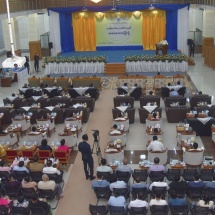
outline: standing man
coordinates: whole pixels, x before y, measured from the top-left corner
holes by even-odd
[[[39,72],[39,56],[37,52],[34,57],[34,63],[35,71],[38,72]]]
[[[87,181],[90,177],[90,181],[91,180],[95,179],[95,176],[93,176],[94,169],[94,165],[93,161],[92,152],[89,144],[87,143],[88,139],[88,135],[86,134],[85,133],[82,137],[82,139],[83,141],[79,143],[78,148],[79,152],[80,151],[82,155],[82,160],[84,165],[84,169]],[[88,168],[88,166],[90,170],[90,174],[89,176]]]

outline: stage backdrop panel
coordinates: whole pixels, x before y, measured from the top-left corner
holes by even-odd
[[[133,13],[127,12],[117,12],[115,13],[97,13],[96,16],[96,46],[135,46],[139,45],[142,46],[142,21],[141,14],[138,16],[134,16]]]

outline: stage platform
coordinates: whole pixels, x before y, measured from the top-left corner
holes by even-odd
[[[59,57],[73,57],[71,56],[78,57],[85,57],[100,56],[102,55],[107,57],[107,63],[124,63],[124,58],[125,56],[134,55],[139,55],[137,56],[144,55],[155,55],[155,50],[107,50],[105,51],[97,51],[79,52],[70,52],[59,55]],[[177,54],[182,55],[176,50],[168,50],[168,55]]]

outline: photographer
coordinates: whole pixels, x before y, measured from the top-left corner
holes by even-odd
[[[90,177],[90,181],[91,180],[95,179],[95,176],[93,176],[94,165],[93,160],[91,148],[89,144],[87,143],[88,139],[88,135],[86,134],[85,133],[82,137],[82,139],[83,141],[79,143],[78,148],[78,149],[82,154],[82,158],[84,166],[84,169],[87,181]],[[90,176],[88,170],[88,169],[88,165],[90,170]]]

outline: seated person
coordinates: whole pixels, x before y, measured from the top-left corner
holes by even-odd
[[[120,87],[124,89],[127,91],[128,89],[127,83],[123,83],[125,84]]]
[[[133,207],[146,207],[147,210],[149,206],[149,204],[145,201],[143,200],[144,194],[141,192],[140,191],[137,195],[137,199],[132,201],[131,200],[128,206],[129,209]]]
[[[191,148],[186,151],[191,151],[195,150],[200,151],[204,150],[204,149],[203,145],[202,147],[198,147],[198,143],[194,142],[192,145],[192,148]],[[187,149],[183,147],[182,149],[185,153],[186,150]]]
[[[118,114],[118,118],[117,116],[116,120],[126,120],[123,116],[121,112],[119,113]]]
[[[132,193],[132,189],[135,188],[147,188],[148,190],[148,185],[144,182],[141,183],[141,178],[140,177],[136,177],[135,180],[136,183],[131,185],[130,190]]]
[[[159,164],[160,160],[157,156],[155,159],[154,157],[154,164],[150,166],[149,170],[148,168],[148,173],[149,173],[153,171],[163,171],[165,173],[167,171],[165,167],[164,166]]]
[[[115,124],[114,124],[110,132],[110,134],[121,134],[121,131],[118,130],[118,126]]]
[[[194,188],[194,187],[199,188],[204,188],[205,186],[205,184],[202,180],[201,182],[200,175],[201,174],[197,173],[194,175],[194,181],[189,181],[187,185],[187,188],[191,187]]]
[[[110,199],[108,201],[108,205],[113,206],[119,206],[117,207],[123,206],[125,209],[126,211],[126,206],[127,206],[125,197],[123,195],[122,197],[120,193],[116,191],[114,194],[114,196],[110,196]]]
[[[68,120],[76,120],[76,118],[72,116],[74,116],[73,112],[72,114],[71,112],[70,115],[65,119]]]
[[[176,90],[172,89],[171,88],[170,95],[171,96],[178,96],[179,94]]]
[[[171,190],[170,193],[170,197],[168,203],[170,207],[173,206],[185,206],[187,205],[187,201],[183,198],[178,198],[177,194],[175,190]]]
[[[213,209],[214,207],[214,203],[215,202],[211,201],[211,197],[210,197],[209,193],[205,193],[203,196],[203,199],[198,201],[197,206],[204,207],[208,207],[206,208]]]
[[[8,134],[4,131],[3,127],[0,127],[0,134]]]
[[[127,184],[123,181],[117,181],[110,184],[110,190],[113,191],[115,187],[116,188],[127,188]]]
[[[157,179],[157,181],[155,181],[149,186],[149,190],[153,191],[151,190],[153,190],[153,186],[158,187],[166,187],[166,190],[170,189],[169,188],[168,184],[165,182],[163,182],[163,175],[159,175]]]
[[[10,172],[11,170],[11,168],[7,166],[5,166],[5,164],[4,160],[0,160],[0,171]]]
[[[31,131],[29,134],[40,134],[40,132],[37,132],[37,128],[34,126],[32,126]]]
[[[29,88],[27,83],[26,82],[22,88]]]
[[[24,172],[29,173],[29,169],[28,169],[23,165],[25,165],[24,161],[19,161],[18,166],[14,166],[13,169],[13,171],[26,171]]]
[[[157,136],[153,136],[153,141],[151,141],[147,148],[148,151],[164,151],[165,149],[165,148],[162,142],[158,141],[158,137]]]
[[[174,181],[172,181],[169,185],[170,190],[178,189],[185,190],[186,190],[187,186],[187,182],[181,179],[180,175],[178,174],[177,173],[174,177]]]
[[[127,172],[131,173],[132,172],[131,167],[127,165],[127,159],[124,158],[123,160],[123,164],[118,166],[116,170],[116,171]]]
[[[69,147],[66,145],[65,144],[65,139],[62,139],[60,142],[60,144],[62,145],[58,146],[58,150],[61,151],[66,151],[68,155],[69,151]]]
[[[91,88],[94,88],[94,85],[92,83],[88,86]]]
[[[10,187],[14,187],[15,188],[16,187],[20,187],[21,186],[21,182],[17,180],[16,181],[13,177],[13,174],[9,174],[5,180],[2,180],[2,182],[3,186]]]
[[[36,195],[35,194],[30,202],[29,200],[29,209],[34,208],[43,208],[43,210],[47,213],[45,214],[49,214],[50,210],[50,207],[48,203],[44,201],[39,200],[38,196]]]
[[[19,196],[17,200],[13,200],[13,206],[15,207],[19,207],[28,208],[29,202],[26,200],[25,199],[23,196]]]
[[[42,171],[44,167],[44,164],[42,163],[37,162],[39,161],[39,158],[36,154],[33,159],[33,163],[30,163],[29,168],[29,170],[33,172]]]
[[[110,174],[113,174],[113,171],[111,167],[107,166],[106,158],[105,160],[104,157],[101,161],[101,166],[97,167],[97,170],[95,171],[100,172],[110,172]]]
[[[177,81],[176,85],[178,86],[176,87],[183,87],[180,82],[181,81]]]
[[[32,182],[30,176],[26,176],[22,181],[21,184],[22,188],[34,188],[36,191],[37,187],[37,183],[33,181]]]
[[[41,141],[41,145],[39,146],[39,150],[50,150],[51,153],[52,151],[52,150],[51,146],[47,144],[47,139],[44,139]]]
[[[63,198],[62,192],[62,188],[61,188],[60,184],[56,184],[55,181],[51,180],[49,180],[49,178],[47,174],[43,174],[42,177],[42,181],[39,181],[38,185],[38,189],[45,190],[49,190],[56,191],[56,197],[58,200],[62,198]],[[30,205],[29,206],[30,208]]]
[[[103,179],[102,178],[102,173],[98,172],[97,173],[97,180],[93,181],[92,186],[91,184],[92,188],[92,189],[100,187],[108,187],[109,189],[110,184],[107,180]]]
[[[155,194],[155,199],[151,199],[149,203],[149,205],[150,207],[154,205],[160,205],[160,206],[164,205],[168,205],[165,199],[164,201],[161,197],[162,197],[162,193],[158,192]]]
[[[47,166],[43,168],[42,172],[45,174],[54,174],[61,175],[63,172],[60,171],[56,168],[52,166],[52,161],[51,160],[47,160],[46,165]]]

